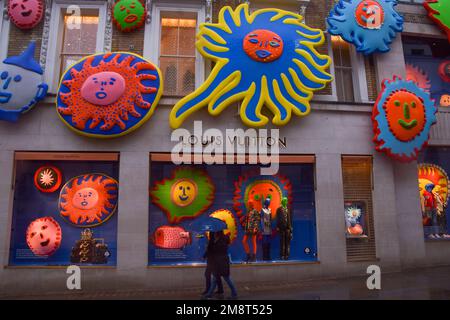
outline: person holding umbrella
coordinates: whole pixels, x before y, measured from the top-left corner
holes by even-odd
[[[223,230],[227,229],[226,223],[216,218],[211,217],[208,222],[204,226],[204,230],[215,234],[211,238],[207,248],[206,256],[213,275],[213,281],[207,293],[203,297],[204,299],[208,299],[212,298],[213,293],[217,286],[220,278],[223,278],[231,290],[231,299],[237,299],[237,291],[230,277],[230,263],[228,253],[228,247],[230,243],[230,238],[224,234]]]
[[[205,274],[206,287],[204,291],[201,295],[204,296],[208,293],[211,286],[212,268],[212,263],[211,258],[212,257],[208,258],[208,251],[211,251],[210,247],[213,245],[214,241],[214,232],[209,232],[209,238],[206,250],[203,256],[204,259],[206,259],[206,268],[204,276]],[[216,296],[221,299],[223,298],[223,292],[224,294],[223,286],[222,282],[220,277],[216,279],[217,281],[217,285],[218,289],[216,293]]]

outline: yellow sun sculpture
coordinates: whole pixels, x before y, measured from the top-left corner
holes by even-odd
[[[235,218],[232,212],[226,209],[219,209],[210,214],[210,217],[216,218],[226,223],[227,227],[228,228],[224,230],[224,233],[230,237],[230,241],[231,243],[236,239],[237,235],[237,223]]]
[[[290,121],[291,115],[304,116],[310,112],[310,101],[313,95],[313,91],[321,89],[333,78],[326,71],[332,61],[328,56],[319,54],[315,48],[324,42],[324,35],[321,30],[308,27],[302,23],[303,17],[292,12],[276,9],[266,9],[258,10],[250,14],[248,4],[241,4],[234,10],[230,7],[225,7],[220,11],[218,23],[205,23],[200,26],[196,46],[199,52],[205,57],[215,61],[215,66],[205,83],[192,93],[182,99],[175,105],[170,114],[170,123],[172,128],[178,128],[190,114],[206,106],[211,115],[218,115],[233,102],[242,101],[240,112],[241,119],[246,125],[255,127],[267,125],[268,118],[261,112],[264,104],[273,115],[272,123],[276,125],[285,125]]]

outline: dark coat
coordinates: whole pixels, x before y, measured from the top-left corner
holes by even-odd
[[[206,255],[207,261],[207,268],[211,268],[210,269],[212,273],[215,277],[223,276],[221,277],[228,277],[230,274],[230,265],[228,253],[228,246],[230,242],[229,237],[224,235],[219,237],[218,239],[211,239],[208,244]]]

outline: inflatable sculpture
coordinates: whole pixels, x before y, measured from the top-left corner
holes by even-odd
[[[428,76],[425,71],[420,68],[420,67],[407,63],[406,66],[406,80],[410,80],[414,82],[421,88],[427,91],[429,91],[431,87],[431,83]]]
[[[111,177],[101,174],[88,174],[76,177],[67,182],[62,188],[59,200],[59,205],[60,215],[69,223],[78,227],[90,227],[99,225],[105,222],[115,213],[118,199],[118,182]]]
[[[179,168],[173,171],[172,177],[156,182],[150,193],[151,200],[157,206],[166,214],[167,218],[170,223],[178,223],[184,219],[191,219],[196,217],[208,209],[211,205],[214,199],[214,194],[215,188],[207,172],[199,169],[191,168]]]
[[[339,0],[334,7],[327,18],[328,26],[328,32],[333,35],[340,36],[346,41],[355,45],[357,51],[367,55],[377,52],[386,52],[390,50],[390,45],[398,32],[403,32],[403,17],[398,14],[395,9],[397,2],[396,0]]]
[[[420,88],[412,81],[406,81],[394,76],[394,80],[384,80],[382,84],[382,90],[379,95],[375,104],[372,115],[373,125],[375,135],[374,140],[377,151],[383,152],[395,159],[404,162],[409,162],[417,158],[418,154],[427,144],[431,127],[436,121],[436,115],[437,109],[429,93]]]
[[[139,28],[144,24],[146,17],[146,11],[145,4],[140,0],[118,0],[114,5],[112,9],[112,16],[115,23],[118,29],[124,32],[130,32]]]
[[[62,173],[57,167],[53,166],[41,166],[35,171],[34,178],[34,183],[37,189],[42,192],[46,193],[50,193],[54,192],[60,188],[62,181]]]
[[[12,56],[5,59],[0,65],[0,119],[12,122],[16,122],[20,115],[30,110],[34,105],[45,97],[47,93],[48,87],[43,81],[43,71],[38,62],[34,59],[35,47],[35,42],[31,42],[26,50],[18,56]]]
[[[43,17],[44,13],[44,0],[9,0],[8,7],[8,14],[10,19],[17,28],[22,29],[31,29],[40,23]]]
[[[172,128],[178,128],[190,114],[206,106],[211,115],[218,115],[231,104],[240,101],[240,117],[247,126],[264,126],[270,120],[262,112],[263,106],[267,106],[269,112],[273,115],[272,123],[276,125],[285,125],[290,121],[291,115],[304,116],[310,112],[310,102],[314,91],[324,88],[326,84],[332,81],[332,76],[325,71],[331,63],[329,56],[319,54],[315,48],[324,42],[324,35],[321,30],[308,27],[302,23],[302,16],[294,13],[277,9],[266,9],[258,10],[250,14],[248,4],[241,4],[234,10],[229,7],[223,7],[219,14],[218,23],[205,23],[200,26],[196,45],[199,53],[215,62],[214,68],[205,82],[196,90],[182,99],[175,105],[170,114],[170,124]]]
[[[38,256],[50,256],[56,252],[61,245],[62,237],[62,232],[61,228],[59,224],[56,220],[51,217],[43,217],[35,220],[30,223],[27,229],[26,234],[26,238],[27,244],[34,254]]]
[[[423,4],[425,8],[428,12],[428,16],[446,33],[449,43],[450,41],[450,0],[424,0]]]
[[[148,120],[154,111],[162,93],[162,86],[160,70],[156,66],[137,55],[130,53],[109,53],[90,56],[82,59],[64,73],[58,93],[57,100],[57,112],[64,123],[71,129],[80,134],[92,137],[103,138],[108,138],[121,136],[135,130]]]

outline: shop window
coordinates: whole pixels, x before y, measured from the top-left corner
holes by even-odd
[[[9,266],[59,266],[76,264],[81,265],[115,266],[117,259],[117,210],[119,186],[118,181],[119,161],[117,153],[62,153],[16,152],[13,188],[13,206],[9,258]]]
[[[450,240],[450,219],[447,218],[450,213],[448,204],[449,200],[449,193],[450,183],[449,179],[450,167],[450,147],[428,147],[419,155],[418,164],[418,172],[420,200],[422,213],[422,219],[425,239],[430,240]]]
[[[229,252],[232,263],[265,263],[293,261],[317,261],[314,180],[314,156],[282,162],[278,174],[273,176],[261,176],[258,165],[196,165],[176,166],[170,162],[170,155],[152,154],[151,159],[149,222],[149,265],[193,265],[204,262],[203,257],[206,248],[208,234],[201,230],[204,226],[210,224],[211,217],[224,221],[226,228],[225,233],[230,237],[231,243]],[[268,196],[271,200],[269,206],[271,213],[266,215],[266,230],[261,223],[263,203]],[[281,209],[284,196],[286,199],[287,212]],[[287,223],[284,218],[289,216],[291,221]],[[280,242],[283,235],[286,239],[284,243]],[[254,211],[249,210],[249,205],[254,207]]]
[[[406,75],[407,79],[415,81],[422,88],[430,92],[432,98],[442,107],[450,107],[450,88],[448,84],[450,80],[450,47],[445,39],[407,37],[402,37],[406,68]]]
[[[376,253],[375,238],[373,216],[372,187],[372,156],[342,156],[342,167],[344,196],[345,231],[347,239],[347,257],[348,261],[359,261],[372,260],[376,258]]]
[[[106,14],[106,3],[92,4],[75,3],[71,4],[53,0],[47,53],[45,71],[45,78],[50,88],[50,92],[56,93],[60,79],[65,70],[83,57],[104,51],[104,45]]]
[[[164,96],[181,97],[190,93],[204,81],[204,60],[197,51],[195,46],[198,29],[199,24],[205,21],[205,14],[203,6],[195,7],[191,3],[189,7],[183,8],[178,2],[177,5],[166,5],[154,4],[152,11],[152,23],[146,26],[144,46],[144,56],[159,64],[164,80]]]

